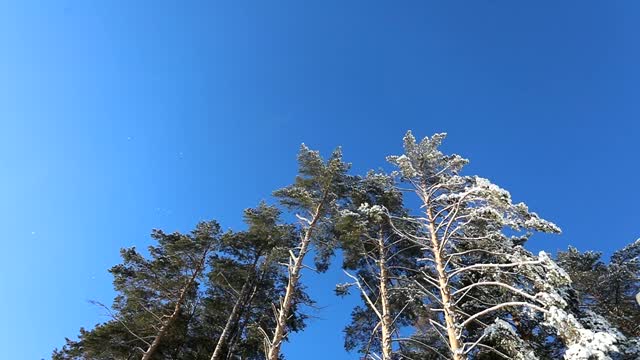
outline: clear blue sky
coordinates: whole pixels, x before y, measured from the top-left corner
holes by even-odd
[[[569,245],[608,252],[640,237],[639,143],[640,87],[640,9],[637,1],[595,2],[573,1],[403,1],[399,2],[345,1],[57,1],[24,1],[4,1],[0,6],[0,221],[3,234],[0,255],[0,359],[44,359],[69,336],[106,318],[87,299],[109,302],[113,296],[108,268],[118,262],[119,247],[148,245],[150,229],[189,230],[198,220],[216,218],[226,227],[238,228],[241,212],[292,180],[296,169],[295,156],[301,141],[326,153],[339,144],[357,172],[384,165],[384,156],[401,152],[401,136],[410,128],[419,136],[445,131],[450,134],[445,149],[472,159],[467,172],[486,176],[512,192],[513,197],[563,227],[562,236],[533,238],[531,247],[554,252]],[[321,278],[306,273],[305,280],[322,309],[305,332],[284,348],[289,359],[357,359],[342,350],[342,330],[352,301],[341,302],[332,295],[333,284],[345,280],[335,268]]]

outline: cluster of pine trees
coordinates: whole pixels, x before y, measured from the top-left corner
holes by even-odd
[[[145,255],[132,248],[121,250],[122,262],[110,269],[117,294],[111,306],[100,304],[112,317],[90,330],[81,329],[79,336],[53,353],[53,359],[200,359],[223,360],[284,359],[280,349],[291,333],[305,329],[304,308],[313,303],[300,279],[305,271],[326,271],[336,249],[343,255],[343,267],[349,282],[335,286],[338,296],[357,291],[363,302],[352,311],[351,322],[345,330],[345,349],[359,352],[361,359],[401,360],[455,359],[640,359],[640,307],[634,298],[640,289],[640,240],[616,252],[606,264],[598,253],[570,249],[553,259],[545,253],[532,254],[524,246],[534,232],[559,233],[560,228],[529,210],[524,203],[514,203],[507,191],[478,176],[460,175],[467,160],[457,155],[445,155],[438,149],[446,135],[440,133],[418,142],[410,132],[404,137],[404,154],[386,159],[397,168],[390,173],[372,171],[364,176],[351,176],[338,148],[327,160],[303,145],[298,156],[299,173],[292,185],[273,192],[279,206],[263,203],[244,212],[245,231],[222,231],[217,221],[201,222],[190,234],[153,232],[154,244]],[[283,218],[297,219],[288,224]]]

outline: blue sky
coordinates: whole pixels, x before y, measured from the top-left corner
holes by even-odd
[[[0,6],[0,221],[3,234],[0,261],[0,308],[5,310],[0,328],[0,359],[44,359],[69,336],[106,318],[87,299],[109,302],[113,296],[108,268],[118,262],[119,247],[148,245],[151,228],[188,231],[198,220],[216,218],[226,227],[240,228],[241,212],[292,180],[296,170],[295,156],[301,141],[326,153],[339,144],[357,173],[384,165],[384,156],[401,152],[401,136],[410,128],[420,137],[443,131],[450,133],[444,149],[472,159],[467,174],[481,174],[512,192],[513,197],[564,228],[562,236],[533,238],[531,248],[554,252],[571,244],[608,253],[639,237],[640,202],[638,154],[640,70],[640,8],[637,2],[532,1],[406,1],[400,2],[344,1],[226,1],[91,1],[67,0],[46,2],[3,2]],[[338,268],[321,277],[305,274],[304,279],[321,308],[305,333],[296,335],[284,350],[289,359],[357,359],[342,350],[342,329],[354,301],[334,298],[332,285],[345,280]]]

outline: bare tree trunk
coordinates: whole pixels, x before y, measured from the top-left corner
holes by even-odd
[[[303,261],[305,256],[308,251],[311,239],[312,233],[320,216],[322,207],[324,202],[324,197],[316,209],[313,217],[305,231],[304,235],[300,242],[300,249],[297,257],[292,252],[291,257],[293,263],[289,265],[289,278],[284,297],[277,312],[276,325],[273,336],[268,346],[267,357],[268,360],[278,360],[282,343],[286,334],[286,327],[290,314],[291,307],[298,284],[301,270],[303,266]]]
[[[379,253],[380,283],[379,285],[382,308],[381,318],[382,348],[382,360],[392,360],[392,320],[389,307],[388,289],[387,288],[388,278],[386,262],[386,256],[383,233],[380,230],[378,242]]]
[[[435,220],[433,217],[432,210],[429,204],[429,199],[424,188],[421,189],[423,201],[426,206],[426,213],[428,222],[427,225],[429,232],[431,243],[431,249],[434,256],[434,260],[438,277],[438,283],[443,307],[443,311],[447,332],[449,346],[453,356],[453,360],[464,360],[465,356],[462,352],[462,346],[457,335],[455,317],[455,311],[453,307],[451,294],[448,282],[448,278],[441,254],[440,242],[435,229]]]
[[[189,290],[193,285],[204,266],[208,252],[208,248],[204,253],[200,262],[187,282],[181,289],[172,313],[166,321],[164,321],[152,343],[144,353],[141,360],[150,360],[160,345],[166,334],[169,329],[178,317],[184,301]]]

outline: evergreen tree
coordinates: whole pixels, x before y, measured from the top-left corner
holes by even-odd
[[[358,288],[365,306],[359,306],[352,311],[351,323],[345,330],[345,349],[351,350],[357,347],[366,359],[377,355],[383,360],[391,360],[393,353],[392,340],[400,341],[398,328],[407,326],[411,319],[416,305],[406,287],[409,285],[407,278],[414,276],[416,271],[414,258],[419,254],[419,247],[396,235],[389,223],[388,213],[397,216],[404,216],[402,193],[395,188],[393,178],[384,174],[370,172],[366,177],[355,182],[350,194],[351,207],[342,211],[337,226],[343,250],[344,261],[343,267],[348,270],[356,270],[355,275],[345,272],[354,282],[337,285],[336,291],[340,295],[344,295],[352,285]]]
[[[298,156],[299,172],[294,184],[274,192],[275,197],[279,198],[282,205],[296,212],[296,216],[299,221],[299,238],[296,245],[289,250],[288,277],[284,294],[277,307],[275,315],[276,323],[271,334],[265,331],[265,344],[268,360],[278,360],[280,356],[280,350],[289,330],[288,326],[293,307],[300,303],[300,288],[299,281],[304,264],[305,257],[313,243],[316,254],[316,267],[319,272],[327,269],[329,256],[332,255],[335,244],[332,228],[333,224],[332,220],[338,211],[348,188],[350,178],[346,175],[349,165],[343,162],[340,149],[335,150],[326,163],[317,151],[312,151],[303,144]]]
[[[558,252],[558,263],[568,272],[579,295],[582,313],[592,315],[596,314],[605,318],[609,328],[613,328],[612,333],[618,330],[623,334],[617,336],[622,338],[622,348],[628,355],[630,359],[640,357],[640,304],[636,299],[640,290],[640,239],[633,243],[613,253],[608,264],[603,262],[601,253],[591,251],[581,252],[571,246],[566,252]]]
[[[404,139],[405,155],[388,157],[390,162],[398,166],[401,179],[410,185],[420,202],[420,213],[410,217],[391,217],[393,222],[409,222],[419,226],[419,232],[409,232],[397,227],[397,233],[419,245],[426,251],[421,260],[424,267],[421,279],[414,283],[422,289],[422,294],[434,315],[430,320],[433,330],[439,333],[447,346],[448,355],[455,360],[483,357],[488,351],[509,358],[531,359],[538,358],[534,349],[535,340],[527,337],[521,330],[522,320],[553,328],[566,347],[565,358],[578,359],[586,354],[603,357],[616,350],[616,336],[587,329],[572,315],[570,278],[543,252],[535,256],[522,247],[532,231],[558,233],[560,228],[529,211],[524,203],[513,204],[509,193],[483,178],[458,175],[467,161],[457,155],[446,155],[438,150],[445,134],[438,134],[418,142],[409,131]]]
[[[113,319],[88,331],[82,329],[78,341],[69,340],[62,350],[54,352],[54,359],[130,359],[139,356],[144,360],[151,359],[167,359],[181,357],[181,353],[196,304],[198,281],[202,276],[208,256],[220,244],[221,234],[218,222],[200,222],[190,234],[173,233],[168,235],[160,230],[153,230],[152,237],[159,243],[148,248],[150,258],[146,258],[134,248],[121,249],[123,263],[115,266],[109,270],[114,277],[114,285],[117,295],[111,308],[104,306]]]
[[[289,256],[288,252],[297,237],[294,226],[280,224],[280,212],[277,208],[261,203],[257,208],[244,210],[244,221],[249,226],[247,230],[224,237],[220,253],[212,259],[207,304],[227,304],[227,319],[211,356],[211,360],[230,359],[238,356],[244,359],[259,359],[264,355],[257,327],[269,329],[275,327],[274,318],[268,315],[272,310],[272,304],[277,302],[286,284],[286,275],[281,264]],[[299,331],[304,325],[304,318],[296,307],[292,307],[291,315],[287,324],[290,331]],[[303,301],[308,301],[308,297],[300,287],[298,297]],[[213,306],[213,311],[208,313],[216,316],[220,306]]]
[[[578,295],[580,306],[591,309],[598,307],[597,300],[594,296],[596,291],[600,286],[600,280],[606,276],[607,270],[607,266],[601,261],[602,253],[591,251],[582,253],[573,246],[569,246],[568,250],[564,252],[559,252],[557,256],[557,262],[570,276],[573,282],[573,286],[576,290]]]

